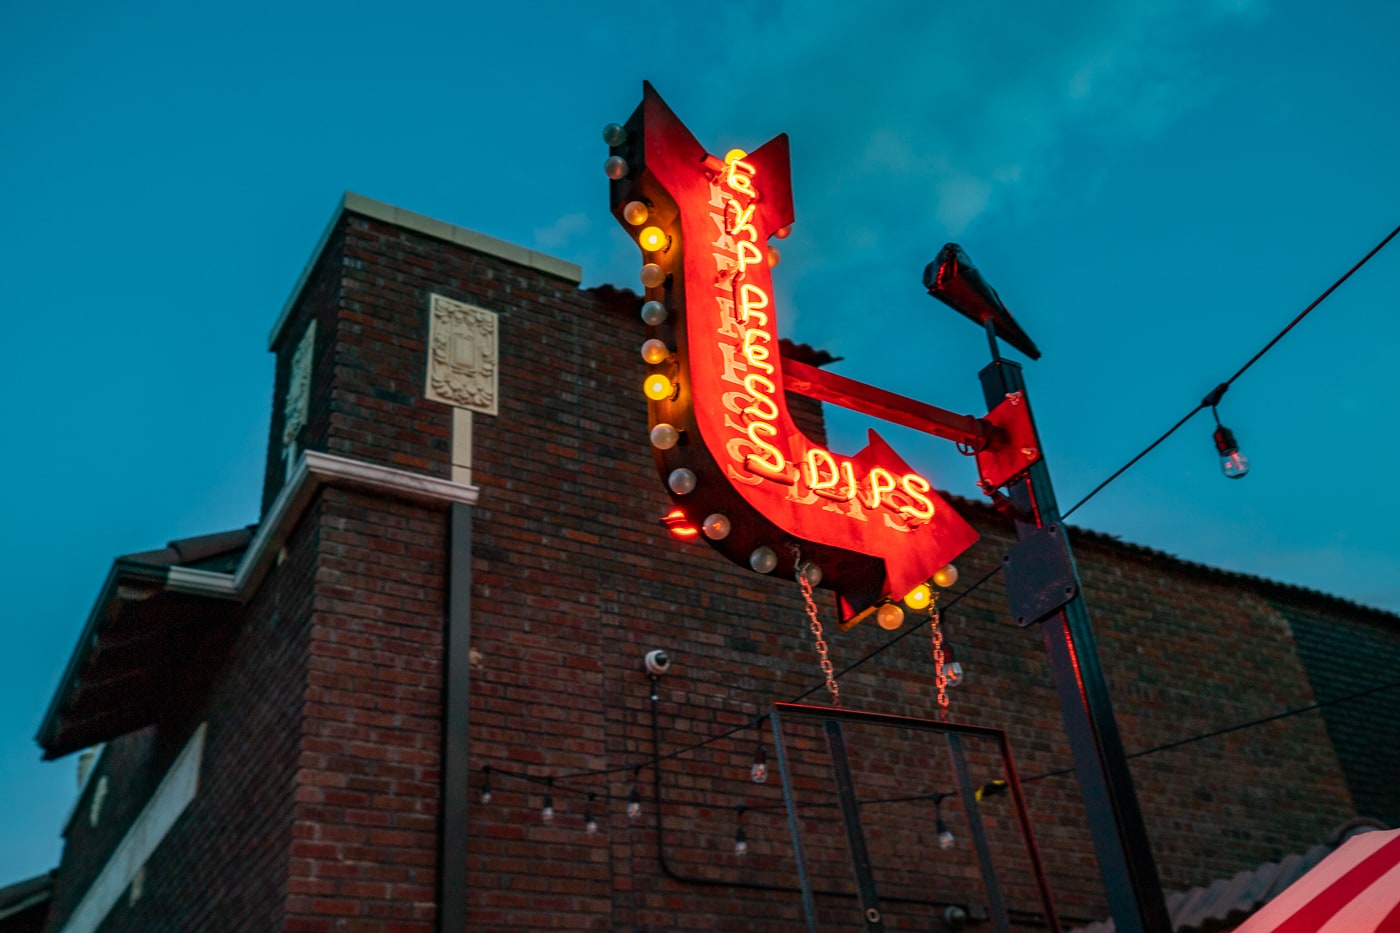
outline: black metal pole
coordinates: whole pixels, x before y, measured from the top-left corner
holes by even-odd
[[[1008,487],[1012,499],[1028,519],[1016,521],[1017,537],[1023,541],[1057,531],[1069,574],[1063,591],[1074,595],[1041,622],[1066,730],[1109,903],[1118,933],[1171,933],[1171,924],[1103,672],[1085,601],[1061,523],[1048,469],[1042,457],[1023,478]],[[992,409],[1013,393],[1022,393],[1022,404],[1028,404],[1020,365],[997,358],[980,373],[986,404]]]

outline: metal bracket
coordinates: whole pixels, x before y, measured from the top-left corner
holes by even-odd
[[[1071,601],[1078,594],[1078,581],[1061,525],[1051,524],[1032,532],[1015,544],[1003,558],[1004,574],[1008,598],[1018,626],[1027,627],[1043,621]]]

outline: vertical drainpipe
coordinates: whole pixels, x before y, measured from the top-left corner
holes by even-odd
[[[438,912],[440,933],[464,933],[467,927],[467,897],[466,884],[469,772],[469,725],[472,559],[472,508],[466,503],[452,503],[450,517],[444,643],[443,741],[442,746]]]

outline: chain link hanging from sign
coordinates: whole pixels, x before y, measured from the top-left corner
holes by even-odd
[[[937,691],[937,700],[939,707],[939,718],[945,722],[949,717],[948,676],[945,668],[946,656],[940,614],[937,605],[937,594],[935,593],[928,607],[931,635],[931,648],[935,669],[935,683]]]
[[[810,565],[801,561],[800,548],[794,545],[792,549],[794,555],[795,577],[804,601],[806,614],[809,620],[809,627],[814,639],[814,644],[819,660],[819,667],[825,678],[825,684],[831,697],[831,706],[840,708],[841,704],[839,686],[835,677],[834,668],[829,656],[827,643],[824,638],[823,628],[813,596],[813,586],[806,570]]]

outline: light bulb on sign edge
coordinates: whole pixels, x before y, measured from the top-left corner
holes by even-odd
[[[779,228],[774,234],[775,237],[779,239],[784,239],[791,235],[791,225],[786,225]]]
[[[654,365],[664,362],[670,357],[670,351],[665,342],[657,338],[650,338],[641,345],[641,355],[645,362]]]
[[[886,603],[877,610],[876,617],[877,622],[882,629],[892,631],[901,627],[904,621],[904,612],[896,603]]]
[[[766,574],[772,572],[777,564],[777,556],[773,549],[764,544],[753,550],[749,559],[749,564],[754,571]]]
[[[678,495],[686,495],[694,490],[698,481],[696,475],[691,469],[681,467],[674,470],[669,474],[667,482],[670,489]]]
[[[932,600],[932,592],[928,584],[919,584],[905,596],[903,601],[911,608],[915,610],[921,610],[926,608]]]
[[[659,373],[653,373],[644,380],[644,394],[650,399],[657,401],[669,399],[673,396],[676,387],[667,376]]]
[[[650,432],[650,440],[653,446],[661,450],[669,450],[677,445],[679,438],[679,432],[674,426],[663,422],[652,428]]]
[[[649,218],[649,210],[646,204],[641,201],[631,201],[624,206],[623,213],[623,217],[626,222],[632,225],[637,226],[642,224]]]
[[[667,319],[668,313],[665,305],[658,301],[650,300],[643,303],[640,312],[643,321],[650,326],[658,326]]]
[[[664,270],[658,265],[654,263],[646,263],[642,268],[639,277],[642,285],[647,288],[653,288],[661,286],[665,281],[666,276]]]
[[[653,252],[660,250],[666,246],[668,238],[663,230],[655,226],[649,226],[642,229],[639,235],[639,242],[644,250]]]
[[[780,262],[781,256],[780,251],[775,247],[769,246],[767,253],[767,263],[770,268],[774,267]]]
[[[603,129],[602,134],[604,142],[610,146],[618,146],[623,144],[627,138],[627,134],[624,127],[615,123],[608,123]]]
[[[959,573],[956,567],[950,563],[935,572],[932,579],[935,584],[941,588],[947,589],[955,585],[959,577]]]
[[[712,540],[722,540],[728,536],[732,528],[729,518],[721,513],[712,513],[703,521],[702,530],[706,537]]]
[[[748,153],[744,150],[738,148],[734,148],[725,153],[724,160],[725,164],[731,164],[736,161],[746,158]]]
[[[1222,472],[1227,478],[1236,479],[1244,477],[1248,472],[1250,467],[1248,459],[1239,451],[1237,443],[1232,431],[1223,425],[1218,424],[1213,436],[1214,441],[1219,455]]]
[[[609,157],[605,162],[604,169],[608,178],[615,181],[624,178],[628,173],[629,167],[625,159],[619,156],[613,156]]]
[[[820,584],[823,577],[823,573],[821,567],[814,562],[810,561],[806,561],[800,566],[800,571],[810,586],[816,587]]]

